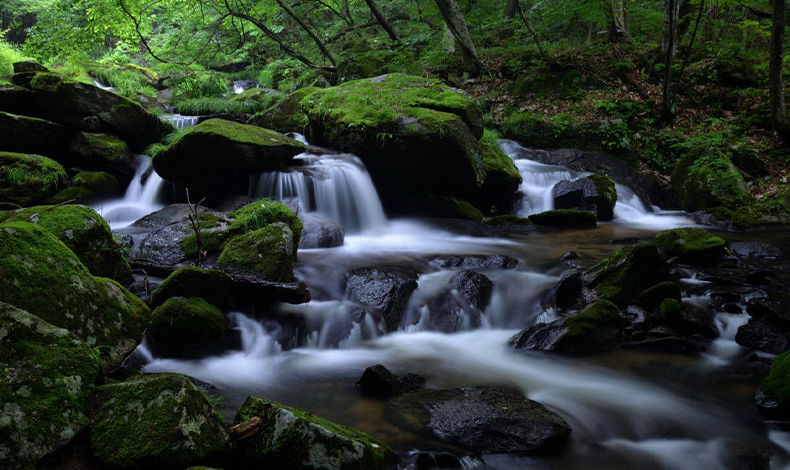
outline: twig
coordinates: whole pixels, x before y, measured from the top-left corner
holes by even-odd
[[[71,199],[66,201],[65,201],[49,207],[33,214],[30,217],[27,221],[28,222],[32,222],[35,218],[48,211],[54,209],[58,207],[72,203],[76,201],[76,199]]]

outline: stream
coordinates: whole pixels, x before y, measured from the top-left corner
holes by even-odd
[[[248,188],[239,188],[250,196],[298,201],[300,214],[314,213],[341,224],[346,230],[345,243],[337,248],[299,250],[294,274],[310,288],[313,300],[305,305],[280,305],[271,318],[257,319],[243,311],[229,314],[241,335],[242,349],[199,360],[179,360],[152,356],[143,344],[139,350],[148,361],[143,372],[179,372],[212,384],[228,401],[224,408],[230,418],[248,395],[259,395],[370,433],[404,456],[419,450],[447,451],[466,456],[464,468],[499,469],[717,469],[738,468],[738,457],[758,445],[770,448],[772,469],[789,468],[790,434],[771,427],[757,414],[747,352],[734,342],[735,331],[748,319],[748,315],[714,312],[719,335],[702,355],[694,356],[620,349],[582,357],[570,357],[534,351],[515,351],[508,346],[509,339],[523,327],[557,318],[553,310],[543,310],[540,297],[568,267],[559,259],[571,249],[580,255],[574,262],[586,268],[623,246],[630,239],[649,240],[662,229],[695,225],[686,214],[647,206],[632,190],[619,184],[614,220],[587,230],[569,230],[502,237],[476,237],[458,234],[422,219],[387,219],[370,175],[357,157],[314,147],[297,157],[292,172],[268,172],[251,178]],[[361,395],[354,385],[366,367],[379,363],[396,373],[415,373],[427,378],[427,388],[484,385],[516,389],[562,416],[573,429],[571,441],[562,453],[538,456],[469,454],[433,436],[410,434],[388,421],[384,401]],[[422,270],[400,331],[388,334],[369,314],[359,320],[354,304],[344,297],[342,279],[354,268],[398,264],[420,264],[433,255],[507,255],[519,261],[513,270],[478,270],[495,284],[491,302],[478,318],[459,318],[455,333],[430,331],[430,309],[421,301],[446,288],[457,269]],[[115,229],[122,229],[139,218],[164,207],[162,178],[149,170],[150,159],[140,155],[140,166],[124,197],[94,206]],[[508,140],[501,143],[522,174],[520,217],[552,208],[551,188],[559,181],[587,175],[523,158],[532,151]],[[293,315],[305,316],[308,331],[299,337],[283,340],[285,327],[278,319]],[[705,309],[711,308],[705,296],[685,294],[683,300]],[[195,124],[196,120],[174,115],[167,118],[179,128]],[[738,234],[718,233],[728,240],[740,239]],[[786,243],[787,235],[763,235]],[[686,285],[694,285],[695,273],[689,272]]]

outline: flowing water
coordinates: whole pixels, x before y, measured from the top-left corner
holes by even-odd
[[[162,115],[161,118],[171,124],[176,128],[180,130],[197,125],[199,116],[186,116],[179,114]]]
[[[623,245],[612,240],[652,237],[658,230],[692,224],[684,214],[647,207],[630,189],[619,185],[615,220],[591,230],[574,230],[496,238],[464,236],[413,219],[387,220],[369,175],[357,157],[310,148],[289,171],[268,172],[252,179],[249,194],[284,199],[298,198],[303,211],[317,213],[342,224],[348,231],[343,247],[300,251],[295,274],[309,286],[314,300],[303,306],[281,306],[264,318],[237,312],[230,317],[241,337],[242,349],[199,360],[155,359],[143,345],[140,349],[148,359],[144,372],[178,371],[210,383],[236,407],[251,393],[299,407],[340,423],[367,431],[404,455],[413,450],[454,450],[433,436],[414,435],[389,423],[383,402],[360,395],[354,385],[366,367],[380,363],[397,373],[417,373],[427,378],[429,387],[484,385],[514,388],[562,415],[573,428],[572,441],[564,452],[546,456],[486,455],[465,459],[468,468],[515,469],[531,468],[548,469],[730,469],[740,446],[755,442],[772,447],[774,469],[783,468],[790,445],[789,434],[767,427],[755,410],[745,351],[733,342],[735,332],[748,316],[715,312],[719,338],[699,357],[620,350],[574,358],[536,352],[519,352],[508,347],[508,341],[521,327],[554,319],[555,312],[541,308],[541,294],[567,269],[559,258],[570,249],[580,254],[576,262],[586,268]],[[504,254],[520,261],[512,270],[480,271],[494,282],[493,298],[485,311],[460,314],[454,334],[430,331],[432,313],[424,301],[449,288],[454,269],[426,269],[425,257],[440,254]],[[405,263],[423,267],[400,330],[386,335],[383,324],[344,297],[342,282],[347,272],[358,267]],[[558,181],[585,175],[520,158],[515,162],[525,179],[520,190],[526,197],[518,213],[525,215],[551,209],[551,187]],[[138,211],[134,215],[104,209],[104,215],[117,226],[156,209],[153,173],[143,186],[137,176],[122,202]],[[303,317],[303,331],[294,335],[282,318]],[[683,300],[709,310],[709,298],[688,294]],[[510,155],[520,154],[512,141],[502,144]],[[687,286],[697,285],[695,274],[689,272]]]
[[[130,184],[122,198],[103,202],[92,207],[105,218],[113,230],[123,228],[143,217],[164,207],[164,205],[160,200],[160,194],[165,183],[161,177],[151,168],[151,158],[144,155],[137,155],[138,167]]]

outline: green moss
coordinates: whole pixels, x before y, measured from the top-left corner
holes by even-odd
[[[28,205],[47,196],[55,191],[66,182],[66,170],[58,163],[48,158],[40,156],[8,152],[0,152],[0,201],[16,203],[22,205]]]
[[[482,150],[481,155],[483,167],[485,171],[485,180],[481,189],[482,198],[494,206],[504,206],[509,203],[513,195],[518,189],[523,179],[513,160],[501,149],[497,140],[502,137],[494,131],[486,129],[480,141]]]
[[[153,311],[151,324],[148,331],[157,341],[166,344],[168,348],[205,343],[221,338],[225,331],[225,318],[221,311],[201,298],[195,297],[171,297]]]
[[[286,224],[277,222],[256,230],[235,237],[229,242],[220,255],[218,261],[220,265],[230,268],[256,272],[268,280],[279,282],[290,282],[294,280],[293,273],[295,246],[292,231]]]
[[[31,222],[44,228],[54,235],[70,249],[90,271],[94,276],[107,277],[123,282],[132,278],[131,270],[114,239],[109,226],[99,214],[87,206],[72,205],[62,206],[39,206],[17,211],[7,218],[6,222]]]
[[[301,220],[284,204],[271,200],[263,199],[250,204],[230,213],[228,216],[234,219],[229,228],[234,233],[247,233],[259,229],[276,222],[286,223],[293,233],[295,246],[299,245],[303,227]]]
[[[706,212],[711,215],[716,219],[723,221],[729,221],[733,218],[734,212],[728,208],[719,206],[717,207],[706,209]]]
[[[585,342],[589,336],[595,332],[598,328],[611,326],[618,327],[622,326],[626,320],[621,316],[617,306],[611,302],[604,300],[600,300],[590,305],[578,313],[564,320],[563,324],[568,330],[569,340],[574,343]]]
[[[780,190],[773,194],[766,196],[759,201],[749,206],[743,207],[737,210],[732,217],[732,223],[734,227],[741,229],[748,229],[763,226],[790,225],[790,187],[780,189]]]
[[[166,461],[168,467],[181,468],[196,464],[220,452],[228,441],[225,425],[217,416],[204,394],[183,376],[172,374],[136,377],[125,382],[99,387],[94,400],[94,422],[89,437],[90,447],[94,458],[104,466],[111,468],[149,468],[160,467]]]
[[[597,218],[594,212],[577,210],[560,209],[547,211],[537,214],[529,215],[529,220],[538,225],[553,227],[595,227],[597,224]]]
[[[94,201],[118,190],[119,184],[115,176],[104,172],[81,172],[72,178],[71,182],[71,186],[59,192],[47,201],[51,204],[60,204],[70,201],[77,203],[84,203]]]
[[[201,230],[201,236],[203,244],[203,250],[209,255],[215,255],[221,253],[233,235],[231,232],[224,230],[214,230],[216,231]],[[197,236],[193,234],[188,236],[179,242],[180,247],[187,258],[194,259],[198,256]]]
[[[678,300],[671,298],[665,298],[660,305],[660,313],[663,320],[668,324],[677,324],[683,319],[682,308]]]
[[[723,251],[725,244],[724,240],[711,234],[706,230],[699,228],[680,228],[676,229],[666,230],[658,233],[654,239],[653,243],[667,255],[671,257],[678,256],[684,261],[709,261],[718,257]]]
[[[639,296],[639,302],[648,309],[652,309],[657,307],[666,299],[673,299],[680,303],[682,295],[679,285],[677,283],[670,281],[666,281],[657,284],[643,291]]]
[[[697,149],[690,152],[676,165],[672,175],[672,187],[683,209],[693,211],[717,207],[723,207],[734,209],[751,201],[751,194],[741,174],[724,154],[715,149]]]
[[[523,218],[513,215],[501,215],[489,219],[484,222],[487,225],[497,226],[520,225],[534,225],[532,221],[527,218]]]
[[[169,276],[155,289],[151,295],[150,306],[156,307],[162,304],[166,300],[172,297],[200,297],[219,308],[227,308],[229,304],[231,281],[230,277],[221,271],[204,269],[193,266],[185,266],[176,270]]]
[[[607,175],[594,174],[588,177],[586,177],[594,182],[599,197],[606,203],[608,212],[612,212],[617,201],[617,194],[615,182]]]
[[[130,157],[130,152],[125,142],[117,137],[106,134],[96,134],[81,132],[72,143],[70,148],[84,156],[95,157],[99,157],[113,163],[126,160]]]
[[[199,124],[180,133],[178,137],[170,146],[175,146],[187,136],[205,134],[203,135],[220,136],[234,142],[252,144],[252,145],[268,147],[281,146],[296,146],[303,145],[279,133],[253,126],[249,126],[231,121],[216,118],[206,120]]]
[[[410,206],[415,207],[418,212],[434,217],[470,220],[481,222],[483,218],[483,213],[465,200],[445,195],[426,194],[405,198],[405,200]]]
[[[250,119],[250,123],[263,127],[276,130],[280,132],[300,132],[304,133],[308,124],[308,119],[301,106],[301,102],[310,94],[320,88],[310,86],[300,89],[292,93],[267,109],[256,114]]]
[[[765,378],[760,387],[765,394],[770,398],[779,402],[780,406],[786,405],[790,399],[790,351],[781,354],[775,357],[772,363],[770,371],[767,377]]]
[[[75,81],[70,79],[66,79],[59,75],[54,73],[40,72],[33,77],[30,83],[30,88],[34,90],[53,92],[58,92],[64,85],[78,83]]]
[[[635,298],[647,288],[655,284],[656,273],[661,264],[658,251],[654,245],[647,243],[641,243],[624,247],[591,268],[584,273],[584,279],[588,286],[595,289],[603,299],[608,300],[620,306],[624,306]]]

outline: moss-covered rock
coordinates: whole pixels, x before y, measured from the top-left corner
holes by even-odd
[[[92,209],[86,206],[74,205],[62,206],[37,206],[13,212],[6,218],[4,222],[28,222],[41,226],[54,235],[68,247],[80,260],[94,276],[110,278],[122,283],[129,282],[132,278],[131,270],[120,249],[113,237],[109,226],[103,218]]]
[[[170,298],[175,297],[201,297],[211,304],[223,309],[229,306],[231,283],[231,277],[222,271],[205,269],[190,265],[179,268],[164,280],[151,294],[150,304],[152,308],[156,308]]]
[[[678,325],[684,321],[683,310],[679,300],[672,298],[667,298],[660,302],[659,310],[662,321],[668,325]]]
[[[713,261],[722,255],[726,244],[724,240],[711,234],[707,230],[699,228],[681,228],[662,231],[657,234],[653,242],[662,252],[671,257],[678,256],[680,261],[689,262],[708,262]]]
[[[74,132],[67,127],[42,119],[12,114],[0,111],[0,148],[6,151],[57,156],[63,153]]]
[[[110,279],[94,277],[69,248],[48,231],[36,225],[28,223],[5,223],[0,226],[0,298],[20,308],[36,313],[42,319],[72,332],[99,350],[105,370],[117,367],[129,352],[137,346],[150,319],[150,311],[142,301]]]
[[[656,273],[661,265],[658,249],[653,245],[646,242],[624,247],[595,265],[584,273],[584,279],[587,286],[595,289],[602,299],[608,300],[620,306],[624,306],[629,302],[637,298],[639,294],[656,283]]]
[[[749,203],[751,199],[751,194],[741,174],[726,156],[712,150],[706,154],[699,150],[690,152],[678,162],[672,174],[672,186],[679,203],[684,210],[692,211],[703,210],[720,206],[733,209]]]
[[[781,354],[774,358],[771,368],[768,375],[763,381],[756,395],[758,409],[769,419],[786,420],[790,419],[790,351]]]
[[[277,282],[290,282],[294,280],[293,271],[295,249],[293,232],[285,223],[277,222],[260,229],[254,230],[234,238],[226,245],[219,257],[218,262],[220,266],[234,270],[250,271],[260,276],[264,279]]]
[[[647,309],[653,309],[661,305],[662,301],[666,299],[673,299],[680,303],[682,295],[679,285],[675,282],[669,281],[664,281],[644,290],[638,297],[639,302]]]
[[[99,357],[93,349],[75,335],[42,320],[36,316],[0,301],[0,422],[0,468],[24,468],[28,465],[34,465],[44,456],[64,446],[88,424],[86,412],[89,401],[101,372]]]
[[[415,213],[432,217],[459,219],[471,220],[479,222],[483,220],[483,215],[480,211],[467,201],[457,198],[449,196],[433,194],[422,194],[420,195],[403,197],[404,207],[411,213]]]
[[[103,466],[122,469],[147,468],[179,469],[202,463],[224,449],[228,439],[225,425],[202,392],[183,376],[172,374],[162,374],[134,378],[121,383],[106,385],[99,388],[93,401],[93,423],[89,435],[91,454]]]
[[[370,470],[383,468],[392,451],[384,444],[359,431],[348,428],[299,410],[256,397],[248,397],[234,419],[237,424],[255,417],[261,418],[260,431],[253,436],[237,444],[236,466],[240,468],[275,468],[301,470],[322,470],[331,469],[354,470]]]
[[[571,115],[565,114],[553,116],[544,113],[524,112],[516,112],[504,117],[502,124],[502,133],[507,138],[516,140],[529,147],[542,148],[569,148],[583,150],[592,150],[605,151],[623,157],[628,157],[627,126],[622,120],[614,119],[599,119],[592,121],[582,121]]]
[[[305,133],[308,123],[308,119],[301,106],[302,100],[313,92],[320,88],[310,86],[295,91],[267,109],[253,115],[248,123],[282,132],[296,132]]]
[[[764,226],[790,226],[790,187],[786,187],[770,195],[765,196],[759,201],[749,206],[739,208],[732,216],[732,224],[735,228],[742,229],[752,229]]]
[[[564,180],[556,184],[552,190],[554,201],[554,207],[558,209],[566,209],[592,211],[596,214],[597,220],[604,221],[612,220],[614,216],[614,208],[617,201],[617,195],[615,183],[609,176],[598,174],[572,181]]]
[[[117,191],[120,186],[116,177],[106,172],[80,172],[71,179],[70,186],[59,192],[46,201],[50,204],[61,204],[70,201],[78,204],[82,204],[95,201],[105,197]]]
[[[315,91],[301,101],[310,123],[310,136],[314,141],[357,154],[363,160],[385,198],[396,200],[404,193],[413,194],[436,192],[472,200],[478,197],[485,177],[482,146],[476,141],[483,135],[481,112],[475,101],[459,91],[434,80],[394,73],[370,79],[351,81],[335,87]]]
[[[36,203],[48,197],[64,185],[66,180],[66,173],[64,168],[58,163],[51,159],[42,156],[0,151],[0,202],[8,202],[26,206]]]
[[[155,171],[166,180],[173,181],[197,193],[212,193],[241,182],[247,185],[250,174],[274,169],[305,150],[305,146],[299,142],[275,131],[258,127],[220,119],[209,119],[181,133],[152,159]]]
[[[508,209],[512,202],[512,197],[517,191],[523,179],[513,160],[502,150],[498,143],[499,135],[493,131],[486,129],[481,139],[483,167],[486,175],[481,191],[481,197],[483,202],[498,209]]]
[[[531,215],[527,218],[536,225],[552,227],[595,227],[597,224],[597,219],[594,212],[589,211],[566,209],[557,209]]]
[[[82,168],[96,170],[105,170],[125,175],[130,177],[134,175],[137,162],[124,141],[112,135],[81,132],[69,143],[69,148],[76,156],[73,163]]]
[[[493,217],[483,222],[487,225],[496,226],[503,226],[522,225],[531,226],[535,224],[529,219],[520,217],[513,215],[502,215],[500,216]]]
[[[229,228],[232,233],[245,233],[259,229],[276,222],[280,222],[286,224],[292,231],[295,244],[298,248],[303,228],[303,223],[286,205],[276,201],[263,199],[249,204],[227,215],[234,219]]]
[[[148,331],[157,346],[169,357],[177,356],[183,348],[202,344],[217,340],[225,333],[225,318],[222,312],[215,306],[198,297],[171,297],[153,311],[151,324]]]

